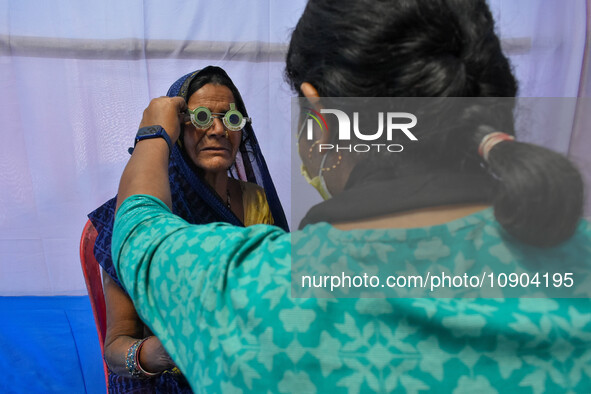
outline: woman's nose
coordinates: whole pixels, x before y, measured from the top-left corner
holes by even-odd
[[[223,123],[221,119],[217,117],[213,119],[213,123],[211,127],[207,130],[207,134],[209,135],[216,136],[225,136],[226,132]]]

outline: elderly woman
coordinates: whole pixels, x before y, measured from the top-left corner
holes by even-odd
[[[149,323],[196,392],[591,392],[591,376],[589,372],[591,316],[589,298],[449,298],[469,294],[456,292],[444,298],[378,298],[295,298],[301,273],[312,274],[324,266],[330,269],[323,278],[341,278],[351,266],[371,274],[389,269],[431,269],[432,274],[478,272],[560,272],[563,280],[574,266],[580,283],[566,292],[569,297],[588,290],[581,282],[591,270],[591,226],[581,218],[582,182],[577,170],[566,158],[543,148],[513,140],[512,102],[496,104],[497,111],[476,97],[514,97],[518,88],[494,28],[494,22],[485,0],[310,0],[294,31],[287,57],[287,76],[294,90],[306,100],[302,109],[299,146],[304,172],[327,200],[309,211],[304,229],[290,234],[270,226],[237,227],[226,224],[192,225],[170,213],[171,199],[167,177],[169,149],[163,138],[139,142],[121,178],[113,239],[113,261],[141,316]],[[363,156],[352,152],[321,149],[333,144],[339,129],[328,115],[325,123],[316,115],[333,109],[330,97],[411,97],[447,98],[433,101],[440,106],[417,106],[420,123],[409,132],[418,140],[411,144],[408,133],[391,135],[392,144],[405,144],[404,152]],[[178,118],[185,110],[184,100],[158,97],[149,104],[139,127],[161,125],[173,141],[181,134]],[[371,291],[376,282],[363,282],[363,271],[351,272],[362,280],[347,285]],[[459,113],[444,123],[436,121],[443,110]],[[471,97],[466,106],[456,106],[448,97]],[[378,289],[390,282],[378,277]]]
[[[168,96],[181,98],[186,101],[189,110],[182,119],[182,135],[172,149],[169,170],[174,212],[191,223],[229,222],[235,225],[274,224],[287,231],[287,224],[240,94],[228,76],[221,68],[211,66],[180,78],[169,90]],[[168,393],[192,392],[157,338],[152,334],[139,317],[129,297],[121,286],[111,261],[110,244],[115,200],[113,199],[89,215],[99,233],[94,253],[104,270],[104,288],[107,311],[107,331],[105,341],[105,358],[110,369],[109,392],[129,392],[133,390]],[[138,140],[149,138],[155,131],[147,130]]]

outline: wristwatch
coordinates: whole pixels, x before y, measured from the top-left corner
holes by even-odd
[[[164,138],[169,148],[169,152],[172,153],[172,143],[169,137],[164,128],[158,125],[153,125],[151,126],[143,127],[139,129],[136,135],[135,140],[134,147],[140,141],[145,139],[158,138]]]

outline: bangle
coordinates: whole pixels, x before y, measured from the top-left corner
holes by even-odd
[[[151,337],[147,337],[142,339],[135,341],[128,349],[125,361],[125,365],[130,374],[133,378],[142,379],[150,378],[159,375],[159,373],[153,373],[145,371],[141,366],[139,360],[139,353],[141,348],[145,341]]]

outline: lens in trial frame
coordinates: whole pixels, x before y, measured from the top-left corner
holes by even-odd
[[[228,130],[235,131],[240,131],[244,127],[246,123],[249,118],[244,118],[242,114],[236,109],[235,103],[230,103],[230,109],[225,115],[223,119],[223,123]]]
[[[211,112],[208,108],[204,107],[198,107],[193,110],[188,110],[190,117],[191,121],[195,127],[202,129],[206,129],[212,126],[214,117],[213,119]]]

